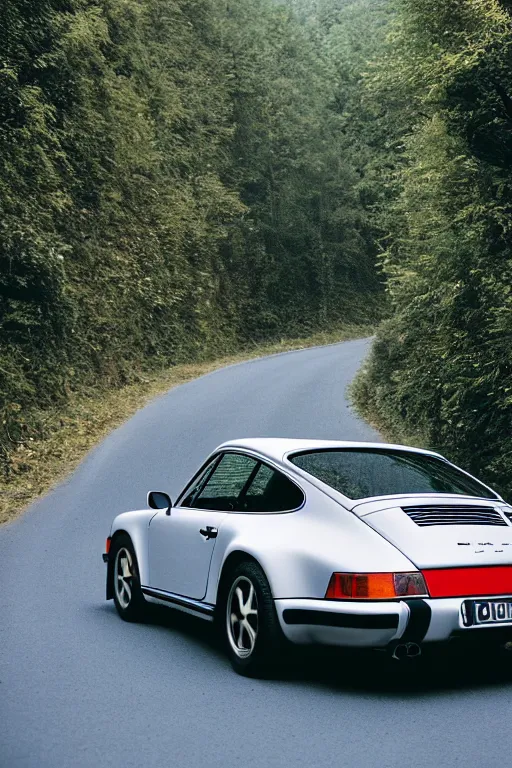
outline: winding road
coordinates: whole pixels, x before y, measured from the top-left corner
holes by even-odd
[[[173,390],[152,402],[98,446],[63,485],[30,508],[19,520],[0,529],[0,764],[2,768],[174,767],[179,768],[375,768],[506,767],[512,753],[512,659],[459,657],[425,661],[418,670],[394,666],[378,653],[353,657],[325,651],[299,653],[279,679],[262,681],[239,678],[215,646],[209,626],[188,616],[157,609],[150,624],[132,625],[120,621],[111,602],[104,601],[105,567],[100,559],[113,516],[119,512],[144,506],[147,489],[168,490],[174,497],[208,452],[225,440],[241,436],[281,436],[379,440],[378,434],[354,415],[343,395],[369,348],[370,340],[361,340],[272,356],[222,369]]]

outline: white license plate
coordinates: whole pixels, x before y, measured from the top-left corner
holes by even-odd
[[[505,601],[494,600],[490,601],[473,601],[473,621],[475,625],[490,624],[497,624],[505,622],[512,622],[512,601]]]

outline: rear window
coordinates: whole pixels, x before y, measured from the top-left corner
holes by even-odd
[[[403,451],[393,451],[373,449],[337,449],[294,454],[289,460],[295,465],[353,500],[385,495],[442,493],[457,494],[496,499],[498,497],[476,480],[467,476],[444,460],[431,456]]]

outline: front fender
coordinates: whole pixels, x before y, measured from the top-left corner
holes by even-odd
[[[141,584],[145,585],[149,584],[149,562],[148,539],[148,533],[150,521],[156,513],[154,510],[143,510],[124,513],[120,514],[114,519],[111,530],[111,536],[114,543],[116,535],[124,532],[130,536],[136,554],[139,570]]]

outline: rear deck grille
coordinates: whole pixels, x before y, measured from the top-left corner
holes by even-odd
[[[455,505],[426,505],[424,506],[412,506],[402,507],[403,511],[419,526],[450,525],[476,525],[499,526],[508,526],[506,522],[499,512],[492,507]]]

